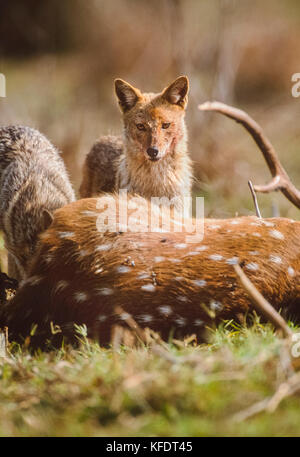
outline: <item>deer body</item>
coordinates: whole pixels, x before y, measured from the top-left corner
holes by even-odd
[[[107,195],[97,199],[83,199],[56,211],[54,221],[48,230],[42,235],[37,255],[32,264],[28,275],[14,298],[2,310],[0,317],[0,327],[7,324],[12,338],[28,335],[33,323],[38,324],[36,338],[50,337],[50,323],[59,325],[64,335],[72,335],[74,323],[87,325],[89,335],[98,339],[102,343],[109,343],[113,324],[126,326],[126,319],[129,315],[142,327],[149,327],[158,332],[166,339],[172,330],[177,337],[195,333],[202,339],[206,327],[225,319],[232,319],[247,312],[250,304],[248,296],[238,284],[233,265],[238,262],[254,285],[275,308],[290,309],[294,316],[300,314],[300,223],[285,218],[259,219],[253,216],[222,220],[206,219],[203,242],[187,243],[185,232],[172,233],[148,232],[143,233],[98,231],[97,222],[99,203],[108,203],[117,197]],[[118,306],[122,307],[123,313],[115,312]],[[140,199],[141,204],[147,205],[146,200]]]

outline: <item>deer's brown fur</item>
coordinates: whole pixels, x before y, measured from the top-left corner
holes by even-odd
[[[195,333],[201,338],[206,327],[225,319],[233,319],[249,310],[250,300],[237,281],[233,265],[238,262],[256,287],[276,309],[289,309],[296,317],[300,316],[300,222],[282,218],[260,219],[251,216],[222,220],[205,220],[204,240],[198,243],[186,243],[186,233],[161,233],[157,232],[135,233],[116,231],[101,233],[97,228],[97,219],[102,210],[96,208],[110,207],[112,200],[117,203],[116,197],[108,195],[97,199],[83,199],[56,211],[53,224],[42,236],[37,256],[31,266],[29,274],[14,298],[2,310],[0,326],[8,325],[11,337],[27,336],[33,323],[39,324],[35,338],[42,339],[51,336],[50,323],[59,325],[65,335],[73,335],[73,323],[88,325],[88,334],[103,343],[109,343],[112,326],[116,324],[126,326],[127,313],[142,327],[151,327],[166,339],[172,330],[177,337]],[[126,315],[116,313],[116,306],[121,306]],[[141,198],[139,206],[147,207],[148,203]],[[146,215],[143,219],[147,228]]]

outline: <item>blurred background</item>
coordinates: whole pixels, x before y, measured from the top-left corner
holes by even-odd
[[[19,123],[32,126],[40,130],[61,150],[76,190],[80,185],[82,163],[93,142],[102,134],[120,134],[122,130],[121,117],[113,90],[113,79],[120,76],[144,91],[159,92],[181,73],[189,76],[191,88],[186,119],[189,133],[189,151],[194,162],[196,195],[205,195],[205,211],[208,216],[226,217],[238,214],[252,214],[254,209],[247,183],[248,179],[261,184],[268,181],[270,174],[260,152],[245,130],[234,122],[218,114],[200,113],[197,108],[198,104],[210,99],[216,99],[244,109],[259,122],[274,145],[283,163],[296,185],[300,188],[300,131],[299,124],[300,100],[291,96],[292,74],[300,71],[300,2],[296,0],[209,0],[63,0],[16,0],[12,1],[0,0],[0,72],[6,75],[7,98],[0,98],[0,125]],[[258,195],[264,217],[274,214],[297,218],[299,211],[277,193],[270,195]]]

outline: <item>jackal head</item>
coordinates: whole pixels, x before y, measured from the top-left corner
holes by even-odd
[[[115,79],[115,89],[118,100],[123,116],[125,130],[126,152],[134,159],[141,162],[146,161],[156,162],[164,158],[165,156],[174,152],[177,144],[185,137],[185,128],[184,119],[189,85],[187,76],[181,76],[172,83],[159,94],[147,93],[141,93],[141,91],[128,83],[120,79]]]

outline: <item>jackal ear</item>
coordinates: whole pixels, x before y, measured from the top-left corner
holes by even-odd
[[[129,111],[130,109],[134,107],[138,100],[140,99],[141,95],[140,91],[132,86],[128,83],[121,79],[116,79],[115,82],[115,91],[122,111],[125,112]]]
[[[186,107],[188,99],[187,97],[189,89],[189,79],[185,76],[180,76],[163,91],[162,97],[172,104],[181,106],[182,108]]]
[[[53,219],[53,215],[46,209],[43,209],[42,214],[42,229],[43,231],[47,230],[52,223],[54,218]]]

